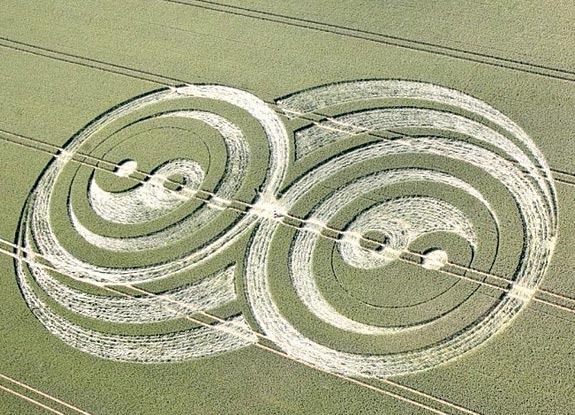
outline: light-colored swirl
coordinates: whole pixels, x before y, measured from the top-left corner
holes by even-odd
[[[481,128],[483,133],[488,132],[487,136],[472,133],[475,138],[493,141],[491,137],[498,137],[493,144],[501,148],[511,157],[516,158],[525,155],[530,159],[524,164],[546,197],[545,204],[550,211],[550,219],[555,222],[557,213],[555,192],[552,183],[552,176],[548,165],[544,161],[543,155],[526,133],[505,115],[489,105],[462,92],[428,83],[399,80],[368,80],[337,83],[315,88],[288,96],[277,101],[288,116],[293,117],[333,106],[372,100],[395,99],[400,100],[407,99],[420,102],[423,107],[426,102],[433,102],[473,114],[499,127],[527,149],[526,154],[516,148],[509,152],[510,140],[497,135],[495,131],[488,131],[468,120],[452,114],[447,116],[461,121],[469,128]],[[357,114],[349,114],[337,120],[326,120],[322,124],[329,128],[329,123],[335,121],[335,127],[331,131],[339,131],[338,137],[346,136],[376,129],[385,129],[386,117],[375,117],[375,126],[369,121],[365,125],[364,114],[359,115],[360,119],[353,121]],[[461,128],[459,122],[434,121],[432,117],[423,117],[433,125],[441,122],[445,128],[457,130]],[[390,125],[386,128],[395,128],[413,123],[409,116],[395,116],[398,125],[394,127]],[[425,109],[422,114],[434,114],[433,110]],[[413,113],[422,116],[416,109],[412,109]],[[399,115],[404,110],[394,110]],[[301,156],[306,150],[300,150]],[[302,144],[303,148],[310,144]],[[369,119],[370,111],[366,114]]]
[[[300,159],[335,142],[352,139],[356,135],[384,130],[433,129],[437,134],[372,141],[357,148],[351,148],[313,168],[289,187],[277,203],[288,209],[319,186],[333,187],[332,178],[344,171],[369,161],[397,156],[435,156],[467,164],[500,182],[515,202],[522,224],[524,242],[511,289],[474,323],[427,347],[393,354],[364,354],[337,350],[308,338],[287,319],[274,299],[270,283],[275,277],[270,271],[270,262],[276,253],[271,251],[271,243],[278,229],[277,221],[265,220],[259,225],[250,245],[245,272],[248,301],[258,324],[265,334],[292,356],[327,370],[343,374],[383,378],[427,369],[458,357],[482,344],[511,322],[530,299],[546,271],[556,240],[556,197],[548,166],[530,138],[516,125],[501,113],[484,103],[463,93],[434,85],[407,81],[381,81],[353,82],[323,86],[291,95],[277,101],[289,117],[294,117],[353,102],[368,106],[371,100],[412,100],[419,108],[388,108],[364,109],[326,119],[296,132],[296,157]],[[316,282],[312,263],[320,231],[344,208],[368,193],[394,184],[414,182],[441,183],[464,191],[487,209],[498,228],[499,224],[497,213],[478,189],[454,176],[427,169],[392,168],[376,173],[370,173],[336,189],[312,208],[301,232],[295,236],[290,249],[289,272],[296,294],[315,317],[339,329],[367,335],[383,335],[407,329],[414,330],[419,326],[381,327],[356,321],[338,312],[323,296]],[[472,224],[460,210],[438,199],[414,195],[384,201],[359,214],[347,228],[339,248],[340,256],[359,270],[385,266],[405,250],[410,242],[422,234],[440,230],[454,233],[465,239],[473,251],[478,246]],[[383,232],[389,238],[383,252],[377,254],[359,245],[359,237],[372,230]],[[424,266],[434,269],[445,261],[444,252],[435,251]],[[433,105],[445,107],[443,111],[424,107]]]
[[[158,168],[149,180],[127,191],[121,192],[107,192],[100,187],[93,177],[90,183],[88,196],[90,204],[96,214],[107,221],[120,224],[136,224],[148,222],[165,215],[185,203],[189,198],[166,188],[165,184],[170,177],[177,174],[182,175],[184,182],[183,188],[191,192],[199,188],[205,175],[199,164],[191,160],[180,159],[178,160],[171,160]],[[70,207],[74,227],[85,229],[73,212],[72,204]],[[85,238],[88,239],[88,231],[84,230]]]
[[[234,266],[191,284],[171,290],[152,295],[141,295],[135,298],[113,297],[87,293],[69,286],[52,277],[49,271],[37,264],[29,264],[29,270],[35,281],[42,290],[50,295],[53,300],[69,310],[82,316],[108,322],[141,324],[171,320],[177,318],[178,314],[183,315],[189,314],[191,310],[212,310],[236,300],[236,295],[234,283]],[[169,302],[170,307],[164,307]]]
[[[420,235],[437,230],[451,231],[463,237],[475,248],[477,241],[469,223],[461,212],[441,201],[428,198],[396,199],[379,205],[358,216],[346,231],[339,245],[341,256],[352,266],[363,269],[381,267],[397,259],[398,254]],[[335,310],[322,295],[315,281],[312,265],[314,248],[320,237],[319,232],[307,232],[303,231],[296,236],[292,245],[290,260],[290,274],[297,293],[308,308],[323,321],[344,330],[365,334],[381,334],[399,331],[398,329],[372,326],[358,322],[344,316]],[[354,200],[370,192],[375,188],[384,188],[391,185],[419,181],[430,181],[447,184],[468,192],[489,209],[490,205],[476,190],[459,179],[439,172],[417,169],[404,169],[379,172],[359,179],[334,192],[313,210],[308,220],[307,229],[325,227],[329,219]],[[309,189],[313,182],[318,183],[318,177],[326,177],[338,170],[331,170],[332,164],[326,164],[312,172],[292,187],[284,196],[287,205],[293,205],[301,196],[301,192]],[[368,231],[380,231],[390,239],[383,252],[376,252],[362,248],[359,239]],[[340,158],[353,160],[355,152]],[[429,212],[417,210],[425,207]],[[452,219],[445,216],[451,213]]]
[[[39,251],[44,256],[61,272],[74,278],[87,280],[95,284],[126,283],[145,282],[167,277],[190,268],[212,257],[238,239],[258,219],[251,215],[244,216],[230,229],[226,230],[221,237],[177,260],[144,267],[113,268],[91,264],[75,257],[63,247],[52,230],[51,223],[52,219],[50,206],[51,196],[58,177],[84,142],[109,124],[137,110],[159,103],[192,97],[211,99],[227,102],[244,110],[260,123],[269,141],[270,163],[265,180],[261,187],[263,196],[276,194],[286,172],[289,149],[287,134],[279,118],[264,102],[250,94],[228,87],[208,85],[191,85],[175,90],[164,90],[144,96],[117,108],[99,119],[76,135],[66,148],[64,153],[50,164],[38,182],[30,198],[31,208],[29,224]],[[93,234],[83,228],[78,228],[83,230],[83,236],[90,239],[97,246],[101,244],[112,250],[121,250],[125,244],[138,243],[126,237],[127,242]],[[157,247],[170,241],[155,239],[157,234],[140,236],[144,245],[140,249]],[[167,238],[175,238],[174,233],[181,235],[192,230],[185,226],[185,219],[183,225],[178,223],[165,230]],[[228,174],[237,177],[240,173],[232,168]],[[194,216],[192,220],[198,221],[198,217]],[[173,116],[181,116],[180,111]],[[188,228],[180,231],[180,227]]]
[[[18,261],[17,272],[20,276],[20,287],[23,295],[33,313],[48,331],[70,345],[82,351],[101,358],[120,361],[129,361],[145,363],[155,363],[179,361],[203,357],[239,349],[254,343],[257,339],[252,333],[243,317],[233,317],[222,323],[217,323],[212,327],[200,327],[171,333],[152,335],[128,335],[108,334],[85,328],[68,320],[53,312],[36,294],[24,276],[23,263]],[[171,319],[191,314],[189,310],[185,309],[178,312],[174,311],[172,303],[163,300],[164,306],[169,305]],[[162,302],[160,297],[155,297],[152,307],[158,307]],[[127,302],[122,307],[130,307]],[[116,302],[122,303],[121,299]]]
[[[256,322],[264,335],[292,357],[329,371],[348,375],[384,378],[424,370],[456,358],[477,347],[508,325],[531,299],[546,270],[556,242],[557,199],[549,168],[534,143],[521,128],[491,106],[461,92],[425,83],[394,80],[375,80],[331,84],[292,94],[276,102],[289,118],[325,111],[331,114],[294,132],[295,164],[305,165],[314,155],[323,160],[291,183],[283,183],[291,160],[289,138],[280,117],[265,103],[247,92],[217,85],[190,85],[157,91],[136,98],[105,113],[73,137],[62,153],[49,164],[31,192],[19,227],[20,255],[27,259],[17,262],[16,271],[23,297],[36,317],[50,332],[72,346],[99,357],[122,361],[155,362],[179,361],[239,349],[258,341],[243,316],[232,316],[211,326],[150,335],[107,334],[78,323],[94,320],[118,326],[167,322],[197,311],[212,310],[238,301],[233,265],[185,285],[138,297],[111,296],[81,291],[82,282],[104,287],[151,282],[183,274],[207,263],[251,231],[247,254],[241,256],[245,295]],[[497,237],[505,230],[492,197],[469,180],[430,165],[404,165],[414,157],[418,160],[439,159],[483,173],[507,193],[515,205],[524,242],[516,266],[510,277],[511,289],[470,324],[454,329],[453,334],[428,345],[391,354],[361,353],[339,350],[309,337],[284,315],[273,290],[278,251],[273,249],[283,222],[292,221],[291,211],[307,205],[306,219],[288,244],[286,268],[297,299],[318,323],[353,337],[406,335],[430,328],[434,321],[425,319],[400,325],[384,325],[358,321],[333,305],[316,280],[315,260],[323,233],[342,217],[347,221],[332,253],[358,272],[380,271],[383,275],[419,238],[439,231],[453,234],[466,243],[472,257],[482,249],[481,234],[466,210],[431,194],[408,194],[414,186],[438,186],[464,195],[492,220]],[[183,211],[190,198],[196,196],[209,175],[199,162],[181,156],[160,164],[143,183],[122,192],[109,192],[91,176],[86,187],[87,203],[79,207],[69,193],[65,204],[71,228],[89,245],[116,255],[133,255],[189,241],[210,225],[224,225],[196,244],[197,248],[167,261],[161,259],[146,266],[116,267],[92,263],[71,253],[54,228],[54,196],[73,162],[90,139],[98,146],[119,123],[127,129],[148,121],[190,123],[215,131],[225,145],[225,168],[208,203],[200,204],[174,223],[165,224]],[[255,120],[267,140],[268,164],[256,189],[257,196],[245,214],[218,222],[244,186],[248,168],[258,160],[247,134],[227,118],[206,110],[186,109],[186,99],[203,101],[213,100],[234,106]],[[140,234],[120,237],[90,226],[82,211],[88,207],[102,220],[125,229],[148,229]],[[421,266],[430,270],[440,269],[449,261],[446,250],[424,251]],[[116,168],[115,175],[126,178],[136,173],[138,161],[126,160]],[[365,248],[361,239],[372,232],[383,236],[383,250]],[[372,200],[369,206],[357,203],[360,198],[367,200],[373,191],[391,192],[392,198]],[[176,174],[185,181],[179,190],[169,190],[165,183]],[[368,133],[373,136],[356,147],[355,137]],[[383,141],[376,133],[390,131],[395,138]],[[385,165],[390,159],[402,159],[398,165]],[[364,206],[349,219],[355,206]],[[329,157],[330,148],[339,149]]]
[[[154,92],[129,101],[98,118],[74,136],[59,156],[49,164],[31,192],[20,226],[21,255],[27,256],[26,262],[19,261],[15,270],[24,299],[39,321],[53,334],[75,348],[106,359],[143,362],[162,362],[183,360],[211,355],[244,347],[257,341],[243,316],[232,316],[209,327],[196,327],[186,330],[148,335],[130,335],[103,333],[85,326],[80,321],[96,320],[117,325],[158,323],[225,306],[237,300],[234,278],[234,266],[191,283],[158,293],[133,297],[104,295],[86,292],[66,282],[66,278],[103,286],[151,282],[158,279],[179,276],[206,262],[236,241],[256,222],[256,217],[248,215],[239,218],[194,250],[174,260],[166,261],[159,258],[158,262],[149,266],[119,267],[97,265],[76,257],[64,247],[52,225],[54,219],[51,207],[60,178],[76,156],[83,151],[83,143],[112,138],[101,131],[126,122],[128,128],[152,119],[200,121],[216,131],[223,140],[227,158],[224,171],[214,191],[214,200],[231,200],[244,183],[251,156],[248,142],[240,128],[220,115],[206,111],[182,109],[188,99],[216,100],[234,106],[253,117],[263,131],[269,150],[269,164],[260,189],[263,196],[276,193],[285,175],[289,145],[286,132],[278,116],[259,99],[248,93],[227,87],[211,85],[189,85]],[[168,161],[157,168],[146,181],[129,190],[116,193],[105,191],[92,178],[87,187],[88,204],[101,219],[118,226],[151,224],[188,202],[202,185],[206,174],[197,162],[183,157]],[[216,220],[223,211],[209,204],[201,206],[177,222],[143,235],[120,237],[101,235],[83,225],[72,199],[67,197],[68,211],[73,229],[90,245],[111,252],[137,252],[169,246],[193,235],[204,226]],[[128,160],[119,165],[115,172],[117,176],[128,177],[137,170],[138,161]],[[184,183],[179,191],[169,190],[164,185],[172,175],[181,175]],[[138,111],[152,112],[158,106],[158,113],[133,122]],[[167,105],[178,107],[175,111],[165,111]],[[58,307],[75,317],[67,318]],[[33,250],[39,255],[29,255]]]
[[[410,197],[397,199],[382,203],[358,215],[348,227],[339,247],[342,258],[350,265],[356,268],[365,269],[379,268],[388,264],[401,252],[407,250],[410,244],[422,235],[434,232],[451,232],[464,238],[471,246],[474,251],[477,246],[476,237],[470,222],[460,210],[438,199],[427,197]],[[360,238],[368,232],[378,232],[385,235],[386,241],[384,249],[384,255],[361,247]],[[345,188],[350,192],[355,192],[356,188]],[[385,255],[386,250],[389,254]]]
[[[97,213],[105,209],[103,219],[112,216],[111,220],[117,223],[121,213],[125,212],[123,216],[149,221],[169,212],[190,199],[203,180],[204,174],[196,163],[189,160],[172,160],[158,169],[147,182],[130,191],[112,194],[101,191],[94,179],[90,184],[90,202]],[[216,218],[221,212],[216,206],[208,205],[188,216],[183,220],[165,228],[145,235],[126,238],[117,238],[99,235],[84,227],[74,213],[73,207],[70,203],[70,215],[74,226],[80,235],[94,246],[113,251],[134,252],[175,243]],[[202,111],[174,111],[167,113],[163,113],[151,118],[164,119],[174,119],[181,118],[201,121],[217,130],[223,138],[227,154],[226,167],[215,195],[219,200],[231,200],[243,183],[242,179],[248,167],[249,159],[249,149],[244,136],[239,128],[219,115]],[[163,183],[173,174],[180,174],[190,181],[177,193],[164,188]]]

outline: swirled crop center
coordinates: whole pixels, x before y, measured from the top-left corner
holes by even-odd
[[[199,191],[211,173],[199,162],[189,158],[173,158],[156,167],[135,187],[119,191],[102,189],[92,173],[84,190],[87,202],[80,206],[73,204],[77,197],[65,197],[70,226],[87,246],[104,251],[113,261],[114,255],[125,253],[139,255],[198,238],[207,240],[169,262],[161,259],[151,265],[123,266],[119,267],[97,264],[75,256],[63,243],[54,222],[63,219],[54,213],[53,205],[62,194],[61,187],[67,184],[71,187],[81,181],[65,179],[75,169],[74,178],[79,177],[77,160],[93,152],[122,150],[115,137],[123,134],[125,143],[145,142],[147,128],[153,134],[160,131],[154,123],[161,123],[165,131],[180,132],[182,123],[188,122],[191,127],[204,125],[222,139],[226,160],[220,178],[212,178],[214,190],[209,193],[215,201],[230,202],[245,184],[254,151],[254,137],[247,137],[242,129],[224,116],[208,110],[196,110],[193,106],[221,108],[223,104],[251,118],[264,139],[264,146],[269,151],[260,189],[263,198],[277,193],[285,175],[289,145],[285,128],[276,114],[259,99],[248,93],[231,88],[213,85],[190,85],[158,91],[133,99],[98,118],[74,136],[59,155],[49,164],[31,192],[21,223],[19,255],[29,259],[17,262],[17,276],[24,299],[39,321],[52,333],[73,347],[100,357],[115,360],[145,362],[168,362],[207,356],[244,347],[257,341],[242,315],[232,314],[211,326],[165,331],[157,323],[176,320],[199,311],[216,309],[236,303],[235,266],[229,266],[206,275],[197,265],[208,263],[225,248],[235,243],[258,219],[252,215],[239,216],[236,220],[219,220],[225,205],[214,208],[212,203],[191,210],[180,220],[156,230],[152,227],[172,217],[171,212],[181,210]],[[150,283],[161,279],[176,282],[177,286],[170,288],[171,283],[166,283],[148,295],[114,296],[103,290],[85,290],[86,284],[104,287],[119,284]],[[144,230],[142,234],[126,237],[100,234],[100,230],[83,223],[86,205],[105,226]],[[117,164],[114,172],[119,181],[141,174],[139,160],[127,159]],[[110,323],[110,332],[105,333],[90,327],[93,320]],[[169,189],[170,177],[179,176],[183,182],[178,190]],[[183,284],[191,270],[204,276]],[[131,334],[135,325],[153,334]],[[202,237],[201,230],[222,226],[220,230],[214,229]],[[48,269],[39,259],[49,261]]]
[[[350,375],[382,378],[424,370],[452,360],[484,343],[510,323],[531,299],[545,273],[556,241],[557,199],[549,168],[534,143],[521,128],[489,105],[461,92],[426,83],[396,80],[372,80],[325,85],[289,95],[276,101],[287,116],[286,125],[269,105],[247,92],[218,85],[191,85],[160,90],[133,99],[100,116],[76,134],[47,167],[33,188],[21,219],[16,273],[23,297],[35,316],[51,333],[78,349],[106,359],[143,362],[179,361],[240,349],[258,341],[236,303],[245,298],[261,332],[290,356],[328,371]],[[361,297],[387,277],[405,292],[413,289],[396,274],[413,272],[398,266],[408,254],[417,256],[417,273],[437,273],[451,264],[454,248],[440,244],[424,245],[432,238],[454,238],[470,264],[479,257],[486,271],[503,262],[512,286],[507,294],[484,301],[477,310],[465,302],[476,299],[477,286],[461,288],[446,306],[441,304],[460,280],[436,289],[431,297],[392,305]],[[224,310],[225,317],[208,327],[193,326],[176,331],[161,327],[161,323],[208,310]],[[367,349],[400,335],[405,340],[433,330],[437,334],[428,342],[401,349]],[[111,296],[102,287],[149,283],[149,295]],[[113,164],[107,178],[79,164],[89,157]],[[239,240],[249,234],[247,252],[221,259]],[[396,309],[411,316],[404,321],[378,318]],[[154,159],[154,152],[174,143],[179,150]],[[124,153],[135,145],[149,146],[140,158]],[[511,261],[499,261],[503,245],[518,258]],[[89,326],[95,322],[110,325],[109,333]],[[242,269],[243,284],[235,284],[236,269]],[[293,125],[293,148],[285,127]],[[449,326],[449,318],[462,320],[461,326]],[[246,293],[237,296],[236,286],[242,286]],[[195,144],[185,152],[182,141]],[[94,255],[76,255],[82,248]],[[359,283],[369,285],[363,291],[356,288]],[[510,239],[523,241],[510,247]],[[349,299],[348,309],[340,303]]]
[[[482,344],[511,322],[530,299],[545,273],[556,239],[556,197],[548,166],[532,141],[519,127],[492,107],[463,93],[434,85],[408,81],[382,80],[341,83],[311,89],[280,99],[278,103],[290,117],[296,118],[309,112],[328,111],[332,108],[348,108],[351,104],[399,100],[409,100],[419,108],[396,107],[359,109],[353,112],[333,115],[296,132],[296,157],[302,160],[334,145],[363,134],[382,131],[399,131],[399,136],[389,140],[372,140],[327,159],[294,182],[281,198],[282,205],[289,208],[313,194],[315,188],[332,189],[331,195],[326,196],[309,211],[307,224],[295,238],[290,250],[289,275],[299,299],[314,317],[342,331],[377,336],[400,330],[361,323],[343,315],[326,300],[318,287],[312,261],[320,239],[318,233],[340,211],[375,189],[382,189],[399,183],[418,182],[441,183],[467,193],[490,212],[494,222],[499,223],[496,210],[479,190],[454,176],[429,169],[391,169],[358,177],[350,183],[333,188],[338,172],[357,170],[371,160],[387,160],[393,157],[430,157],[467,165],[501,184],[517,206],[523,229],[521,255],[512,277],[512,288],[475,321],[444,339],[427,346],[404,352],[377,354],[342,351],[313,340],[297,328],[298,323],[289,321],[275,301],[271,283],[274,279],[272,242],[280,229],[276,222],[267,220],[259,224],[250,246],[245,272],[248,301],[262,331],[288,353],[308,363],[342,374],[383,378],[423,370],[454,359]],[[458,234],[477,250],[473,227],[461,211],[437,199],[411,195],[384,202],[359,215],[347,228],[339,244],[339,251],[344,261],[359,270],[377,267],[385,273],[386,266],[406,250],[410,242],[423,233],[440,230]],[[387,236],[383,252],[370,251],[359,244],[359,239],[368,231],[381,231]],[[446,262],[445,252],[433,249],[421,265],[431,269]],[[400,134],[411,131],[441,131],[430,136],[420,132],[412,136]],[[441,106],[444,110],[438,110],[429,106]]]

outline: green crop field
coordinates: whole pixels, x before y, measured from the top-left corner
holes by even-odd
[[[0,6],[0,271],[0,414],[114,415],[255,414],[395,414],[486,415],[575,414],[575,231],[575,116],[575,10],[569,2],[499,1],[455,2],[163,0],[5,1]]]

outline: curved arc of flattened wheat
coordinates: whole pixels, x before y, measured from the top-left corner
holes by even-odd
[[[439,156],[469,164],[485,172],[503,185],[515,201],[523,224],[525,241],[519,265],[516,269],[512,289],[480,319],[451,337],[419,350],[383,355],[370,355],[338,351],[307,338],[283,316],[279,307],[275,304],[269,283],[270,242],[278,227],[273,221],[262,221],[252,239],[246,261],[245,274],[249,305],[262,331],[288,353],[311,364],[345,375],[373,376],[382,378],[423,370],[456,358],[482,344],[510,323],[530,299],[545,273],[556,239],[556,196],[548,166],[539,151],[528,136],[505,116],[486,104],[463,93],[434,85],[408,81],[381,81],[351,82],[318,87],[277,100],[288,116],[294,117],[323,108],[345,103],[375,99],[409,98],[423,102],[434,102],[460,108],[501,127],[528,151],[524,152],[509,139],[488,127],[461,116],[425,109],[392,108],[362,111],[325,120],[298,132],[302,150],[313,150],[335,141],[363,132],[392,127],[428,127],[453,131],[471,136],[475,139],[474,143],[440,137],[417,137],[373,142],[330,159],[306,174],[288,188],[280,199],[282,206],[288,208],[306,195],[310,189],[345,169],[379,157],[406,154]],[[367,334],[382,334],[377,327],[360,324],[341,316],[322,298],[313,280],[314,276],[310,265],[316,236],[306,235],[302,232],[291,247],[297,258],[291,260],[290,276],[300,298],[315,316],[341,329]],[[322,204],[311,212],[312,223],[324,224],[343,206],[360,195],[352,190],[352,186],[334,190],[339,197],[327,198],[331,204]],[[433,180],[439,178],[426,171],[418,180]],[[502,152],[506,157],[480,145],[489,144]],[[352,196],[342,199],[342,189],[347,189]],[[298,241],[304,241],[299,250],[292,248]],[[387,183],[373,182],[373,188],[379,188]],[[462,184],[463,189],[471,193],[468,185]],[[322,208],[327,214],[317,217]],[[488,208],[495,218],[494,209]]]
[[[243,316],[231,317],[210,327],[199,327],[181,331],[147,335],[128,335],[104,333],[84,327],[57,314],[34,290],[40,289],[54,301],[77,315],[98,320],[122,324],[141,324],[172,320],[189,314],[190,308],[204,310],[219,307],[236,300],[233,268],[209,276],[196,283],[157,294],[135,298],[113,297],[84,293],[52,277],[41,264],[30,263],[26,272],[23,261],[17,261],[16,268],[18,282],[25,301],[38,319],[51,333],[75,348],[102,358],[121,361],[152,362],[175,361],[207,356],[244,347],[258,341]],[[115,268],[94,265],[76,258],[61,245],[51,226],[51,205],[53,192],[60,174],[85,142],[108,125],[144,108],[189,97],[219,100],[237,106],[259,122],[267,138],[270,153],[287,155],[288,143],[287,134],[278,116],[259,99],[248,93],[227,87],[211,85],[190,85],[154,92],[117,107],[94,121],[72,138],[61,154],[48,165],[30,195],[20,225],[22,253],[27,252],[29,247],[38,251],[38,257],[47,259],[56,271],[72,279],[102,286],[151,281],[186,271],[204,262],[232,244],[258,220],[246,214],[223,233],[197,250],[173,261],[131,268]],[[142,190],[149,196],[144,200],[133,191],[123,196],[121,202],[133,202],[126,210],[114,213],[114,206],[105,206],[111,200],[90,200],[92,207],[100,203],[95,210],[113,223],[150,221],[181,202],[161,188],[163,176],[175,173],[188,174],[193,182],[200,182],[204,176],[198,165],[188,160],[173,160],[158,169],[159,177],[154,176],[146,183],[152,188]],[[239,188],[249,162],[248,146],[240,130],[221,116],[203,111],[180,110],[158,115],[164,118],[184,117],[202,121],[217,129],[224,138],[229,158],[223,179],[218,186],[219,196],[229,200]],[[173,241],[170,230],[157,233],[140,245],[133,239],[106,238],[91,232],[82,226],[70,203],[68,209],[72,225],[84,239],[96,246],[113,251],[150,249]],[[275,194],[284,178],[288,162],[280,157],[270,157],[270,163],[261,187],[263,195]],[[165,307],[166,300],[185,304],[180,313]],[[119,170],[119,175],[126,175],[136,167],[133,163]],[[192,224],[198,226],[216,215],[210,214]],[[150,205],[142,210],[141,202]],[[31,278],[37,283],[32,287]]]
[[[421,82],[390,80],[376,80],[331,84],[296,93],[276,101],[289,117],[337,105],[383,99],[412,99],[424,107],[429,102],[460,109],[473,117],[433,109],[399,107],[368,109],[327,118],[296,132],[296,160],[339,140],[344,140],[361,133],[387,129],[427,128],[470,136],[471,142],[434,136],[403,137],[390,141],[375,141],[342,152],[308,171],[279,195],[290,160],[288,135],[278,115],[261,100],[243,91],[218,85],[190,85],[158,91],[137,98],[106,113],[75,135],[59,157],[50,162],[32,192],[20,225],[22,252],[33,245],[59,272],[77,280],[103,286],[148,282],[175,275],[206,262],[253,229],[244,261],[244,285],[249,306],[264,335],[293,357],[327,371],[348,375],[384,378],[424,370],[454,359],[486,342],[514,319],[532,297],[544,275],[556,241],[557,199],[549,169],[539,150],[523,130],[494,108],[461,92]],[[349,168],[379,158],[405,155],[431,155],[471,165],[500,182],[515,201],[523,226],[525,242],[511,289],[481,318],[454,335],[421,349],[391,354],[377,355],[337,351],[304,336],[282,313],[271,292],[270,268],[272,239],[281,225],[277,218],[294,207],[310,190]],[[249,213],[240,217],[211,241],[173,261],[137,267],[117,268],[94,265],[75,257],[65,249],[51,227],[51,199],[58,177],[86,141],[110,124],[140,109],[188,97],[211,99],[227,102],[245,111],[259,123],[268,139],[269,163],[259,194]],[[258,341],[243,316],[232,317],[213,326],[155,335],[133,336],[103,333],[83,327],[56,314],[34,291],[39,288],[66,309],[82,316],[115,323],[144,323],[165,321],[175,317],[161,307],[163,299],[174,299],[200,309],[216,308],[236,299],[233,270],[227,269],[191,285],[136,299],[101,296],[82,292],[52,277],[40,264],[30,263],[27,274],[21,260],[16,267],[18,282],[28,306],[50,332],[76,348],[106,359],[145,362],[184,360],[234,350]],[[338,329],[365,335],[383,335],[405,330],[416,330],[429,323],[402,327],[381,327],[358,322],[339,313],[322,295],[316,283],[312,265],[314,249],[324,226],[344,208],[372,190],[410,182],[436,182],[465,192],[486,208],[500,231],[496,210],[479,190],[455,176],[426,168],[398,168],[360,175],[315,204],[303,229],[294,237],[289,249],[288,271],[298,297],[313,315]],[[338,248],[343,260],[359,270],[386,266],[421,235],[433,231],[451,231],[466,240],[473,251],[479,249],[473,226],[462,211],[439,199],[414,195],[380,202],[355,216]],[[149,182],[122,194],[106,193],[93,182],[89,185],[89,202],[96,213],[113,223],[132,224],[153,221],[185,202],[186,195],[198,188],[205,174],[198,165],[183,159],[169,162]],[[189,118],[206,123],[223,135],[228,157],[225,173],[213,200],[228,204],[240,187],[251,156],[241,131],[223,117],[205,111],[177,110],[156,115],[163,118]],[[90,244],[115,253],[152,249],[159,245],[172,243],[216,217],[221,210],[207,208],[177,224],[147,235],[119,239],[98,234],[83,226],[70,203],[68,211],[73,228]],[[388,233],[387,247],[377,255],[359,246],[359,236],[372,230]],[[180,196],[162,188],[164,176],[184,172],[188,182]],[[441,266],[445,253],[437,252],[425,266]],[[126,175],[135,166],[126,164],[117,173]]]
[[[73,139],[66,151],[67,156],[55,159],[47,169],[37,185],[31,201],[33,207],[31,223],[39,251],[51,261],[62,273],[89,280],[94,283],[105,283],[144,282],[166,277],[194,266],[201,261],[205,260],[231,244],[244,234],[257,219],[251,215],[245,215],[223,237],[183,258],[171,262],[142,268],[138,267],[120,269],[93,265],[76,258],[65,250],[52,232],[50,225],[50,208],[51,192],[59,174],[75,152],[86,139],[109,123],[133,111],[166,99],[170,100],[188,96],[214,99],[229,102],[245,110],[260,122],[269,140],[270,153],[276,156],[270,157],[270,164],[266,178],[262,185],[263,193],[267,195],[274,195],[281,185],[287,168],[288,146],[287,134],[277,115],[260,100],[250,94],[232,88],[209,85],[179,87],[176,91],[167,90],[145,96],[113,111],[106,117],[100,119]]]
[[[543,155],[524,130],[499,111],[484,102],[469,95],[456,90],[424,82],[389,79],[372,79],[374,80],[348,81],[314,87],[279,98],[276,102],[289,118],[293,118],[310,113],[316,112],[322,109],[338,105],[382,99],[405,99],[423,102],[432,102],[460,109],[476,115],[498,126],[520,142],[528,149],[528,155],[543,172],[543,177],[538,180],[546,199],[552,220],[556,220],[557,210],[557,198],[553,183],[552,175]],[[340,128],[358,127],[352,123],[340,122]],[[535,177],[541,176],[537,173]]]

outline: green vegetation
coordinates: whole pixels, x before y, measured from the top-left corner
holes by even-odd
[[[97,116],[134,97],[179,83],[220,84],[250,92],[272,106],[277,98],[304,89],[340,81],[372,78],[418,80],[459,90],[490,104],[526,130],[554,170],[575,173],[571,138],[575,129],[575,70],[570,32],[573,10],[516,0],[511,7],[494,1],[481,5],[470,2],[432,6],[423,1],[383,6],[376,1],[346,6],[333,1],[307,2],[221,1],[240,10],[189,0],[192,6],[163,1],[148,2],[102,0],[94,3],[10,1],[4,3],[0,15],[0,128],[60,147]],[[272,296],[285,318],[310,339],[340,351],[371,354],[396,353],[424,348],[464,329],[498,302],[502,292],[407,262],[397,261],[385,267],[359,271],[342,258],[336,241],[358,215],[381,203],[406,196],[437,197],[456,207],[471,221],[479,243],[476,257],[464,239],[449,232],[432,232],[413,241],[409,250],[423,255],[431,248],[443,248],[452,262],[508,277],[519,263],[524,234],[517,206],[501,183],[465,162],[429,155],[381,156],[343,170],[306,192],[306,197],[295,203],[271,242],[269,272]],[[94,414],[427,414],[431,412],[292,361],[254,346],[216,356],[178,363],[146,364],[108,361],[74,349],[47,331],[26,306],[15,278],[14,260],[1,254],[0,305],[0,371]],[[115,122],[79,150],[115,165],[127,159],[138,160],[138,171],[150,174],[159,166],[178,157],[193,160],[206,172],[201,194],[150,222],[116,226],[98,216],[88,202],[86,190],[92,177],[105,191],[120,192],[138,187],[139,180],[115,176],[107,163],[94,170],[79,155],[66,167],[53,193],[51,226],[72,255],[95,265],[125,267],[172,262],[207,244],[252,212],[246,205],[255,202],[270,159],[265,133],[249,114],[228,103],[189,97],[175,105],[165,103],[133,113],[121,121],[128,124],[159,112],[193,108],[218,114],[240,127],[250,150],[249,167],[230,209],[222,210],[211,222],[174,243],[145,251],[114,253],[92,246],[77,233],[68,217],[68,199],[88,230],[118,238],[148,234],[180,221],[210,204],[209,193],[217,190],[229,156],[220,133],[198,120],[146,119],[124,130]],[[516,320],[488,342],[454,361],[392,380],[481,414],[571,413],[575,399],[572,364],[575,314],[533,301]],[[319,319],[299,300],[288,267],[294,239],[315,207],[335,190],[371,172],[415,167],[450,173],[475,186],[496,209],[501,227],[498,232],[488,211],[462,190],[438,183],[402,183],[371,191],[332,216],[312,255],[319,291],[339,313],[361,323],[383,326],[413,325],[443,316],[440,322],[416,332],[374,336],[342,331]],[[0,192],[3,215],[0,238],[14,243],[25,201],[52,157],[34,143],[0,132]],[[242,278],[250,235],[249,231],[202,266],[138,286],[155,293],[198,281],[234,263],[237,300],[209,311],[220,319],[243,314],[254,329],[258,326],[248,303]],[[575,210],[575,186],[556,180],[559,203],[559,240],[542,287],[575,298],[572,274],[574,233],[570,231]],[[329,145],[300,160],[293,160],[293,132],[313,122],[281,116],[292,141],[283,193],[310,170],[347,150],[408,132],[403,130],[363,134]],[[176,332],[200,326],[184,318],[159,323],[135,324],[108,323],[73,314],[33,286],[35,292],[61,316],[100,332],[135,335]],[[306,19],[429,42],[454,49],[455,58],[440,54],[444,49],[409,43],[409,48],[311,29],[320,25],[295,19]],[[0,414],[45,413],[33,405],[0,390]],[[463,412],[371,378],[368,383],[455,415]],[[103,289],[56,274],[56,279],[89,294],[110,295]],[[310,116],[314,121],[359,109],[347,103]],[[368,107],[409,106],[414,102],[377,100]],[[447,136],[476,144],[475,138],[449,132]],[[539,65],[506,62],[502,68],[495,56]],[[432,135],[436,130],[410,129],[411,134]],[[185,186],[181,174],[169,178]],[[370,239],[385,238],[374,232]]]

